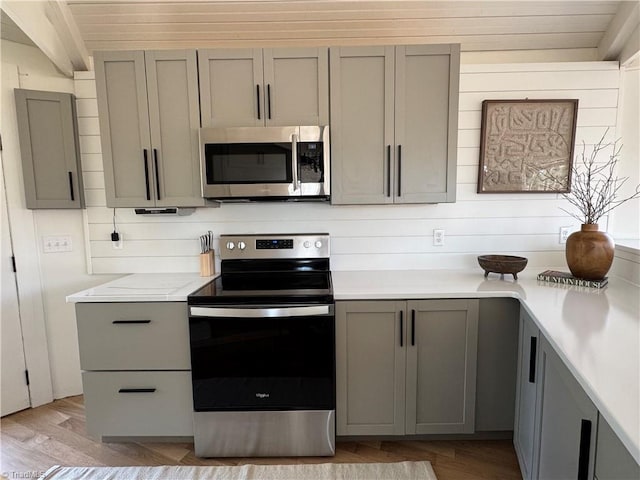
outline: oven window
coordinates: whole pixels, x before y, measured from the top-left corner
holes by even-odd
[[[243,143],[241,144],[205,144],[206,179],[208,184],[243,184],[266,183],[292,183],[292,158],[291,143]]]
[[[190,318],[191,351],[194,406],[196,411],[314,409],[335,409],[335,346],[334,315],[320,316],[261,318]]]

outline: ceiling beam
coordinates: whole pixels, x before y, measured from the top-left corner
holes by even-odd
[[[640,23],[640,2],[636,1],[621,1],[616,14],[609,25],[603,37],[598,46],[598,55],[601,60],[619,60],[621,52],[625,49],[634,32]]]
[[[6,0],[2,2],[2,9],[13,21],[52,62],[64,75],[72,77],[75,70],[88,70],[90,65],[87,51],[81,38],[77,27],[66,5],[51,5],[59,2]]]

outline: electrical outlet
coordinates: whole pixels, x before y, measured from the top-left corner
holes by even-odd
[[[445,229],[434,229],[433,232],[433,245],[436,246],[444,246]]]
[[[565,244],[569,235],[571,234],[571,228],[573,227],[567,226],[565,227],[560,227],[559,236],[559,243],[561,244]]]
[[[43,249],[45,253],[50,253],[67,252],[72,251],[72,237],[68,235],[62,236],[43,236]]]
[[[123,235],[122,233],[118,233],[117,238],[119,239],[116,241],[112,241],[112,245],[114,249],[123,249]],[[112,238],[114,238],[113,234],[112,233]]]

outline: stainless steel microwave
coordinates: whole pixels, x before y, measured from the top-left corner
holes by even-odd
[[[306,200],[327,200],[330,196],[330,151],[328,126],[284,126],[278,127],[200,128],[200,144],[202,191],[204,197],[219,200],[263,200],[267,199]]]

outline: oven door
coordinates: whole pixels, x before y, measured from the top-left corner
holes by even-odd
[[[243,307],[237,306],[191,306],[189,319],[194,408],[195,412],[228,411],[335,410],[335,321],[333,304],[321,305],[274,305]]]

